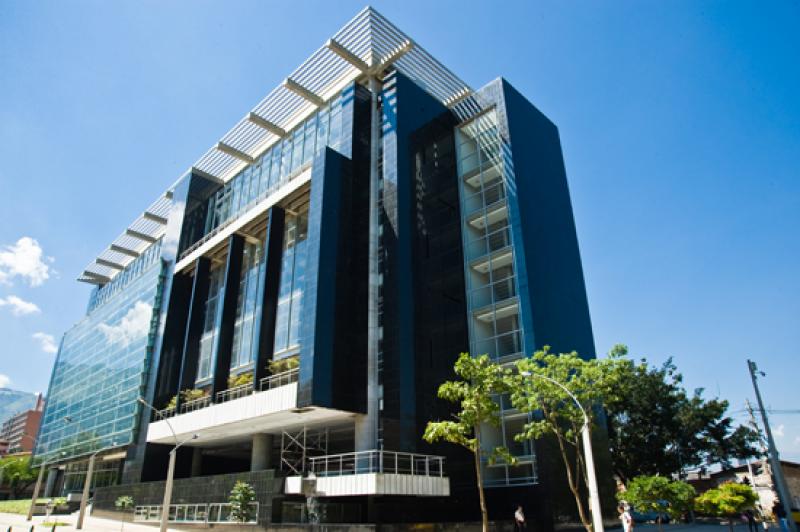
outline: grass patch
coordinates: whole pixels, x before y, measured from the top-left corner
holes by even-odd
[[[44,522],[39,525],[40,526],[46,527],[65,526],[69,526],[69,523],[56,521],[47,521],[49,522]]]
[[[22,500],[12,500],[0,501],[0,513],[9,513],[14,514],[27,515],[30,505],[30,499],[24,499]],[[38,499],[39,504],[46,504],[49,499]]]

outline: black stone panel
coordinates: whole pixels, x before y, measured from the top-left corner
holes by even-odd
[[[227,389],[237,308],[238,295],[240,287],[244,245],[244,238],[237,234],[232,234],[229,238],[228,251],[225,274],[225,279],[220,298],[222,302],[222,308],[217,317],[217,333],[215,337],[214,354],[215,365],[212,389],[212,400],[216,399],[216,394]]]
[[[257,390],[261,379],[268,376],[267,366],[273,356],[277,302],[281,268],[281,260],[285,222],[285,211],[276,205],[267,212],[267,226],[264,247],[264,258],[265,264],[259,281],[262,288],[259,298],[261,314],[258,320],[258,328],[256,344],[258,348],[254,372],[253,387]]]
[[[181,377],[179,383],[179,390],[194,388],[197,375],[200,341],[203,331],[205,316],[205,308],[209,290],[210,280],[210,260],[206,257],[199,257],[195,264],[192,294],[189,306],[189,315],[184,342],[181,369]],[[181,400],[180,395],[177,402],[180,407]]]

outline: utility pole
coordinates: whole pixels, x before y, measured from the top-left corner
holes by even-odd
[[[748,359],[747,362],[759,409],[761,414],[767,440],[768,449],[772,470],[773,482],[780,498],[785,513],[788,526],[792,532],[798,532],[791,513],[791,497],[786,485],[781,466],[778,453],[774,441],[766,412],[757,382],[757,374],[765,376],[764,372],[759,371],[755,363]]]

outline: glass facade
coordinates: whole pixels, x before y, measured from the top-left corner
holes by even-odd
[[[87,315],[64,335],[53,371],[36,451],[37,460],[60,459],[83,455],[96,450],[131,443],[135,436],[139,406],[136,399],[142,394],[146,382],[161,303],[162,264],[157,242],[110,283],[94,292]]]
[[[196,382],[198,386],[210,383],[214,369],[214,350],[215,338],[218,333],[217,326],[217,315],[221,312],[222,298],[220,297],[224,279],[225,268],[222,266],[210,271],[210,277],[208,295],[205,306],[205,313],[203,331],[201,337]]]
[[[280,279],[276,317],[276,326],[273,359],[278,360],[298,353],[300,345],[301,321],[307,258],[307,248],[306,244],[308,228],[308,212],[291,215],[287,215],[285,229]]]
[[[234,333],[230,368],[233,373],[251,368],[257,354],[256,335],[261,309],[259,294],[262,289],[260,281],[263,277],[263,270],[265,266],[263,249],[264,233],[257,237],[258,243],[249,242],[244,245],[242,268],[236,311],[236,320],[234,326]]]
[[[496,111],[491,110],[457,128],[457,153],[462,213],[470,350],[473,355],[488,354],[495,362],[508,363],[524,356],[523,332],[520,319],[517,283],[506,193],[510,180],[503,158]],[[503,420],[499,428],[485,427],[481,443],[488,448],[504,445],[519,459],[519,466],[500,464],[486,467],[486,485],[527,484],[535,481],[533,450],[530,442],[515,442],[514,436],[528,419],[525,415],[517,413],[502,401]]]
[[[243,213],[256,202],[264,198],[286,183],[291,175],[306,164],[326,146],[339,150],[342,137],[342,97],[340,94],[307,119],[298,125],[282,139],[267,150],[252,164],[244,169],[227,183],[208,200],[208,215],[206,220],[205,235]]]

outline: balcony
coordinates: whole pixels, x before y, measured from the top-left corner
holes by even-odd
[[[356,414],[348,412],[316,407],[296,408],[299,370],[295,369],[262,379],[258,391],[254,391],[252,385],[241,386],[218,393],[215,402],[211,402],[210,397],[201,398],[202,402],[196,405],[194,401],[185,404],[180,413],[150,423],[146,439],[150,443],[172,444],[176,439],[184,440],[197,433],[197,441],[186,445],[205,445],[209,443],[222,443],[243,441],[257,433],[277,433],[288,428],[316,422],[324,423],[351,418]]]
[[[444,457],[438,456],[375,450],[311,457],[308,463],[308,476],[304,478],[299,476],[288,477],[286,481],[286,494],[313,494],[324,497],[367,495],[444,496],[450,495],[449,479],[444,473]]]

